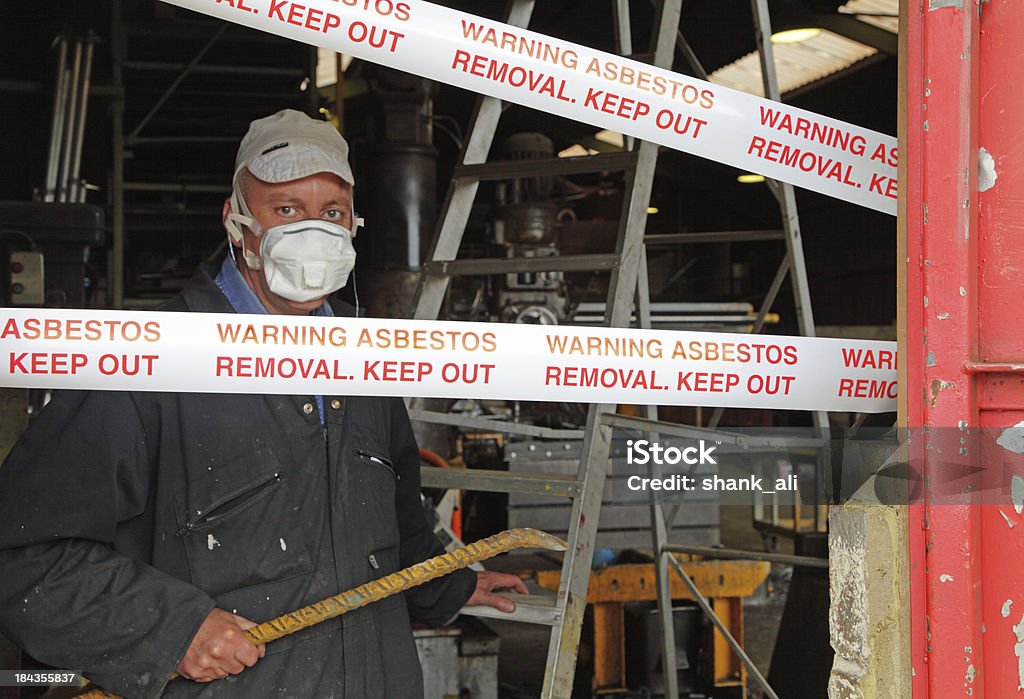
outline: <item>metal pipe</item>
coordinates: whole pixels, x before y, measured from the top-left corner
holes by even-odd
[[[667,558],[669,563],[674,567],[695,600],[710,620],[723,635],[730,646],[747,668],[748,672],[752,675],[770,699],[779,699],[779,697],[753,662],[715,613],[710,604],[684,570],[680,564],[669,552],[662,552],[662,558]]]
[[[788,565],[827,569],[829,565],[828,559],[815,557],[744,550],[740,549],[724,548],[702,546],[669,544],[662,547],[663,551],[688,554],[717,559],[764,561]]]
[[[44,185],[44,201],[50,202],[54,200],[61,142],[61,130],[63,126],[63,114],[66,97],[66,73],[65,66],[67,58],[67,38],[62,36],[57,39],[58,52],[56,67],[53,108],[47,167]]]
[[[84,64],[82,72],[81,91],[76,122],[73,133],[73,153],[69,177],[70,201],[77,202],[85,200],[85,190],[79,178],[84,138],[84,133],[87,114],[92,62],[96,37],[90,34],[86,41]]]
[[[77,102],[79,93],[82,57],[82,40],[76,40],[74,46],[74,57],[69,82],[70,93],[66,105],[63,128],[64,138],[62,144],[57,180],[56,199],[59,203],[68,201],[68,187],[70,176],[70,169],[72,150],[72,137],[75,116],[77,112]]]

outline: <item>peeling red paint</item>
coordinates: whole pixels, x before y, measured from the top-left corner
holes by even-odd
[[[953,383],[947,382],[940,379],[932,379],[930,383],[930,396],[929,405],[931,408],[935,408],[937,398],[943,389],[955,387]]]
[[[907,245],[905,258],[928,263],[906,265],[906,288],[901,321],[906,330],[904,353],[907,385],[927,387],[923,392],[907,391],[902,413],[909,427],[930,430],[909,456],[924,465],[926,505],[910,509],[911,622],[914,699],[942,699],[955,696],[1015,696],[1023,681],[1016,646],[1019,637],[1001,612],[1007,602],[1024,609],[1024,527],[1012,526],[1017,516],[1007,488],[1004,503],[980,505],[978,492],[964,492],[956,504],[931,503],[933,460],[999,463],[1006,453],[994,440],[1009,426],[1024,421],[1024,345],[1020,338],[1020,308],[1024,290],[1024,142],[1018,122],[1024,107],[1024,68],[1018,50],[1024,31],[1024,3],[966,1],[962,12],[954,7],[930,13],[923,3],[905,3],[907,90],[908,98],[901,161],[902,209]],[[980,436],[942,455],[932,437],[953,426]],[[979,155],[982,144],[998,177],[987,177],[979,194]],[[965,676],[966,648],[973,649]],[[928,130],[919,125],[927,112]]]

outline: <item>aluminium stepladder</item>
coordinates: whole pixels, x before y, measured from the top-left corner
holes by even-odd
[[[658,150],[657,144],[630,141],[631,148],[621,153],[537,161],[485,163],[503,105],[497,98],[483,97],[478,101],[416,294],[414,319],[436,319],[451,277],[463,274],[591,270],[607,270],[611,273],[604,322],[607,327],[629,327],[638,277],[644,254],[643,238]],[[548,257],[456,260],[479,181],[543,174],[547,176],[610,170],[626,171],[626,191],[614,253]],[[573,501],[569,526],[569,547],[563,561],[560,588],[555,599],[519,598],[516,620],[549,625],[551,629],[542,696],[548,699],[568,697],[571,693],[604,484],[607,475],[612,428],[606,417],[615,412],[616,405],[596,404],[589,407],[577,475],[569,476],[536,475],[496,471],[423,469],[423,486],[504,492],[518,492],[568,497]],[[658,8],[653,43],[654,65],[671,68],[682,0],[664,0]],[[510,0],[506,23],[525,28],[533,11],[534,0]],[[614,6],[620,49],[628,49],[628,1],[616,0]],[[501,423],[503,431],[555,437],[562,431]]]

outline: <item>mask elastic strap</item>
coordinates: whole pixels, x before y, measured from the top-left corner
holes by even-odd
[[[360,309],[356,276],[354,268],[350,276],[352,284],[355,308],[355,317],[358,318],[360,314]],[[353,223],[350,235],[353,241],[357,235],[359,228],[365,225],[365,219],[357,214],[353,217]]]
[[[352,284],[354,298],[355,310],[355,317],[359,319],[360,313],[360,309],[359,300],[356,277],[355,270],[353,270],[350,276]]]
[[[230,205],[231,211],[226,218],[225,225],[229,238],[230,253],[233,261],[237,262],[235,257],[233,240],[241,246],[244,260],[250,269],[257,270],[262,269],[262,260],[252,252],[246,249],[242,227],[249,227],[258,237],[261,233],[243,198],[239,194],[236,185],[233,189],[230,199]]]

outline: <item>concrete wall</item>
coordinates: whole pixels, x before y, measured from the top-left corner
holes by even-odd
[[[830,593],[830,640],[836,654],[827,692],[831,699],[908,699],[911,695],[909,583],[906,508],[874,504],[855,503],[831,508],[829,517]]]

